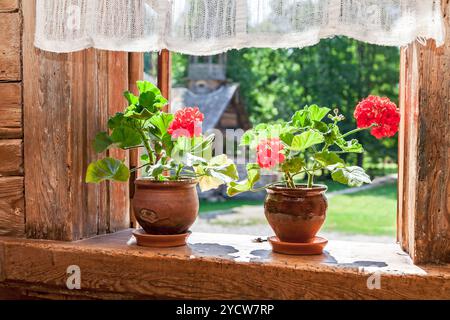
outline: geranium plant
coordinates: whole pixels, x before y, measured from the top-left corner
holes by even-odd
[[[178,111],[174,114],[164,112],[163,108],[169,103],[162,95],[159,89],[150,82],[140,81],[136,83],[140,93],[138,97],[127,90],[124,94],[128,105],[123,112],[116,114],[108,120],[108,128],[110,132],[99,132],[94,141],[93,146],[98,153],[103,152],[110,148],[117,148],[125,150],[141,147],[144,151],[141,157],[141,166],[130,171],[122,159],[116,159],[109,157],[94,162],[89,165],[86,176],[86,183],[98,183],[105,180],[111,180],[124,182],[129,179],[131,171],[142,170],[148,178],[157,181],[177,181],[185,179],[197,179],[203,192],[238,179],[236,167],[233,162],[224,155],[212,157],[211,145],[214,139],[214,135],[204,136],[202,132],[202,123],[205,116],[196,108],[188,107]]]
[[[276,124],[261,124],[246,132],[242,138],[241,145],[247,146],[256,151],[256,163],[250,163],[247,167],[248,176],[246,180],[238,182],[231,182],[228,186],[228,194],[232,196],[244,192],[261,190],[254,185],[259,181],[263,169],[275,169],[282,173],[283,179],[274,185],[284,184],[288,188],[296,188],[296,178],[303,176],[307,177],[303,187],[313,188],[315,176],[323,169],[329,170],[334,181],[351,186],[360,186],[365,183],[371,183],[371,179],[361,167],[348,165],[341,156],[347,153],[363,153],[364,149],[357,139],[351,139],[352,135],[363,130],[370,130],[371,134],[378,139],[395,135],[398,130],[400,115],[396,105],[387,98],[369,96],[368,98],[360,102],[356,108],[354,114],[357,124],[357,128],[344,134],[338,126],[345,119],[337,109],[333,111],[328,108],[315,105],[307,106],[295,113],[290,121]]]

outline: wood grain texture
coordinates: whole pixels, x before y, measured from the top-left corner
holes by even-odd
[[[129,71],[128,75],[129,89],[132,92],[136,95],[140,94],[136,84],[137,81],[144,79],[144,53],[129,53],[128,57],[129,61]],[[139,167],[140,157],[140,149],[133,149],[129,151],[130,157],[130,169],[134,169]],[[139,172],[132,172],[130,178],[129,185],[130,195],[130,199],[133,199],[135,191],[135,181],[139,176]],[[137,227],[138,224],[134,215],[133,208],[130,204],[130,227]]]
[[[0,177],[0,236],[24,237],[25,231],[24,202],[24,181],[23,177]]]
[[[23,2],[24,28],[23,46],[24,50],[24,129],[25,176],[27,215],[26,220],[27,234],[29,238],[64,240],[70,241],[88,237],[129,227],[128,184],[117,186],[113,184],[87,185],[84,181],[86,169],[89,163],[105,155],[97,155],[92,148],[92,142],[96,134],[107,129],[108,116],[118,111],[119,103],[123,109],[122,92],[128,88],[127,54],[104,52],[92,49],[70,54],[56,54],[37,50],[33,45],[35,1]]]
[[[157,78],[158,86],[163,96],[170,101],[171,83],[171,55],[170,51],[164,49],[160,53],[158,57],[158,70]],[[166,106],[164,110],[166,112],[170,110],[170,106]]]
[[[0,98],[1,96],[0,105],[0,139],[9,138],[22,138],[22,91],[20,83],[0,83]]]
[[[19,0],[0,0],[0,13],[5,12],[11,12],[15,11],[19,9]]]
[[[122,112],[127,105],[126,101],[123,96],[123,92],[129,88],[128,59],[128,53],[124,52],[108,52],[107,86],[108,88],[108,111],[109,115],[113,115],[118,112]],[[113,232],[130,227],[130,208],[129,187],[128,183],[109,182],[110,194],[110,205],[109,210],[110,218],[109,231]],[[109,156],[122,160],[129,167],[129,152],[115,149],[109,150]]]
[[[400,238],[403,248],[410,253],[415,262],[419,263],[432,262],[450,262],[450,138],[448,134],[450,127],[450,0],[444,0],[442,4],[445,20],[447,38],[445,44],[441,48],[436,48],[434,41],[428,41],[426,46],[415,43],[402,50],[402,61],[404,65],[401,72],[401,98],[402,120],[400,142],[400,163],[401,167],[399,218]]]
[[[189,242],[189,246],[169,249],[153,249],[137,247],[131,238],[131,231],[123,231],[118,233],[73,243],[65,243],[0,239],[0,247],[4,246],[3,270],[5,279],[0,285],[17,285],[23,288],[38,288],[41,293],[47,292],[72,297],[82,296],[108,299],[112,296],[128,298],[217,299],[450,299],[450,266],[434,266],[420,267],[413,265],[409,258],[397,245],[335,241],[329,243],[326,256],[301,257],[272,254],[269,243],[252,243],[254,237],[241,235],[193,234]],[[64,293],[67,267],[74,264],[81,267],[82,291]],[[375,273],[380,273],[381,289],[372,290],[367,289],[367,279]]]
[[[0,177],[5,176],[18,176],[23,175],[23,154],[22,150],[23,146],[22,140],[0,140]]]
[[[15,13],[0,13],[0,31],[1,29],[0,38],[0,81],[16,81],[21,80],[21,29],[22,31],[21,22],[21,15],[16,11]]]

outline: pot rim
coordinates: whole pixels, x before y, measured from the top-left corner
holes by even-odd
[[[172,188],[175,187],[190,186],[194,186],[198,184],[198,180],[196,179],[186,178],[182,178],[178,180],[168,181],[158,181],[154,180],[151,178],[138,178],[134,181],[136,185],[145,186],[152,187],[150,186],[159,187],[168,187]]]
[[[281,185],[275,185],[267,188],[268,191],[275,192],[296,193],[300,193],[298,192],[305,193],[323,193],[327,192],[328,188],[326,185],[320,184],[314,184],[312,188],[307,188],[307,184],[302,184],[296,185],[296,189],[292,188],[284,187],[286,186],[279,184]]]

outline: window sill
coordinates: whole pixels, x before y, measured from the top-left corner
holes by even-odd
[[[330,241],[323,256],[288,256],[272,253],[268,243],[254,243],[252,236],[193,233],[189,246],[169,249],[150,249],[136,246],[129,229],[118,233],[70,243],[47,241],[0,238],[0,297],[13,293],[22,297],[53,298],[67,297],[110,298],[242,299],[450,299],[450,266],[415,266],[407,255],[395,244],[382,244],[336,241]],[[70,291],[66,288],[67,268],[71,265],[78,265],[81,270],[81,290]],[[376,272],[380,274],[380,289],[368,290],[367,279]]]

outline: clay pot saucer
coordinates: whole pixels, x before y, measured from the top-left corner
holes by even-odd
[[[283,254],[292,255],[319,255],[323,254],[323,251],[328,242],[328,240],[324,238],[320,237],[315,237],[311,242],[305,243],[301,243],[283,242],[279,240],[277,236],[273,236],[268,239],[272,246],[274,252]]]
[[[172,235],[155,235],[147,234],[144,230],[141,229],[133,231],[133,235],[135,236],[138,246],[160,248],[165,248],[185,246],[187,242],[188,237],[193,233],[189,231],[187,233]]]

